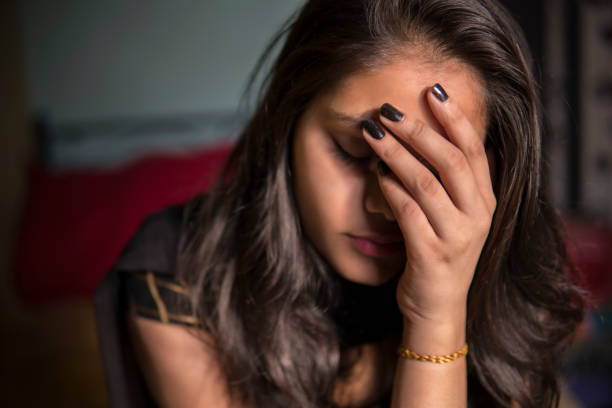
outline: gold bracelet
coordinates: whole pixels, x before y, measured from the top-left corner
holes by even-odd
[[[403,358],[420,361],[424,361],[441,364],[451,362],[459,358],[467,355],[468,351],[468,344],[466,343],[461,349],[451,354],[441,356],[433,355],[419,354],[406,348],[401,345],[398,349],[398,355]]]

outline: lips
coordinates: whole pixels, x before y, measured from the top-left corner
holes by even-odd
[[[348,236],[353,245],[357,250],[365,255],[375,257],[387,257],[398,253],[398,252],[403,250],[403,237],[394,235],[392,236],[370,235],[349,235]]]

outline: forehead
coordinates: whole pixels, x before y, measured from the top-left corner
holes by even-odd
[[[426,92],[437,82],[443,86],[454,103],[458,104],[484,141],[487,119],[483,86],[480,78],[473,68],[457,60],[449,59],[435,63],[415,57],[403,57],[372,70],[360,72],[349,76],[340,82],[334,89],[315,101],[316,107],[327,112],[340,112],[352,117],[375,116],[382,103],[389,103],[401,109],[413,118],[422,120],[441,133],[442,129],[430,110],[426,100]]]

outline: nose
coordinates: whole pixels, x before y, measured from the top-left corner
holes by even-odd
[[[364,205],[365,209],[368,213],[381,215],[388,221],[395,221],[393,214],[380,188],[377,175],[377,164],[379,159],[376,158],[371,160],[368,167],[369,170],[366,185],[364,200]]]

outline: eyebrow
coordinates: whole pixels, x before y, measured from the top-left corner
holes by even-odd
[[[334,119],[345,123],[355,128],[361,128],[360,123],[365,120],[373,118],[373,112],[367,112],[363,114],[358,117],[352,116],[342,112],[337,111],[329,107],[329,112]]]

